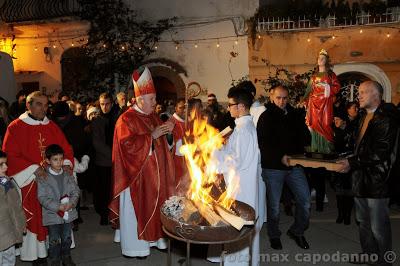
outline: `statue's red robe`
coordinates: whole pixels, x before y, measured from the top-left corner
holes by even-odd
[[[116,228],[119,224],[119,194],[129,187],[132,201],[137,219],[138,228],[137,229],[139,239],[149,241],[155,241],[159,239],[163,236],[160,217],[160,208],[164,201],[174,194],[175,190],[175,179],[173,158],[168,146],[165,136],[152,140],[151,133],[156,127],[162,124],[162,121],[154,114],[147,115],[139,112],[133,108],[131,108],[121,115],[116,124],[114,134],[112,157],[113,166],[112,185],[112,200],[109,206],[110,210],[110,220]]]
[[[340,88],[340,84],[337,77],[336,77],[335,73],[331,72],[329,74],[325,73],[320,73],[317,75],[312,75],[309,86],[309,91],[307,105],[307,118],[308,126],[320,135],[324,137],[328,142],[333,142],[333,131],[332,127],[333,119],[333,106],[335,99],[335,95],[339,92]],[[322,84],[330,84],[330,90],[328,98],[324,96],[325,88]]]

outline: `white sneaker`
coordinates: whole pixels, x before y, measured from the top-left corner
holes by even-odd
[[[326,194],[325,193],[324,202],[324,203],[328,203],[328,199]]]
[[[312,188],[311,193],[310,195],[311,199],[315,199],[316,195],[316,191],[317,190],[313,189]]]

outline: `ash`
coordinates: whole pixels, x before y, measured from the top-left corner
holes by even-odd
[[[167,200],[166,200],[163,206],[162,210],[164,214],[170,217],[177,219],[180,217],[185,206],[184,205],[184,197],[178,196],[172,196]]]

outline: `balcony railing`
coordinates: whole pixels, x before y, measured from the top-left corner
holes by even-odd
[[[353,18],[343,18],[341,23],[337,22],[338,18],[334,15],[325,18],[317,17],[312,18],[300,17],[296,19],[286,18],[276,18],[258,19],[257,32],[276,31],[296,31],[317,29],[324,28],[347,27],[363,25],[374,25],[400,23],[400,7],[395,7],[387,10],[386,13],[373,15],[368,12],[363,12],[358,14]]]
[[[63,17],[74,16],[78,15],[80,10],[80,6],[77,0],[6,0],[2,6],[0,6],[0,20],[7,22],[5,23],[20,22],[26,22],[51,19]]]

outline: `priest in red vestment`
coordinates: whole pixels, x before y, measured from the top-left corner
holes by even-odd
[[[175,112],[170,119],[175,125],[173,132],[173,143],[174,143],[172,151],[173,153],[175,168],[175,176],[176,188],[181,188],[179,187],[186,188],[185,183],[186,185],[190,180],[184,180],[185,177],[189,177],[187,175],[188,172],[184,156],[179,150],[183,143],[184,138],[186,129],[185,126],[185,98],[181,98],[177,100],[175,107]]]
[[[111,211],[110,218],[112,224],[119,229],[116,234],[120,231],[120,238],[122,254],[131,257],[144,257],[150,255],[150,247],[155,246],[161,249],[167,248],[162,232],[160,216],[160,208],[164,201],[175,193],[175,183],[174,164],[170,148],[165,135],[172,132],[174,125],[170,120],[164,123],[153,113],[156,103],[156,94],[151,75],[147,67],[143,71],[135,70],[132,76],[136,101],[134,105],[120,116],[115,126],[112,156],[113,171],[112,182],[112,200],[109,206]]]
[[[36,265],[40,264],[47,265],[45,258],[47,255],[46,243],[47,229],[42,224],[42,211],[41,206],[37,199],[37,185],[35,181],[35,177],[43,173],[45,147],[51,144],[57,144],[61,146],[65,153],[64,165],[73,166],[73,151],[62,132],[57,125],[46,117],[48,102],[47,96],[38,91],[32,93],[28,96],[26,105],[28,110],[10,124],[7,129],[3,144],[3,151],[7,153],[8,157],[8,175],[13,177],[16,182],[21,189],[23,207],[27,220],[27,233],[24,237],[21,249],[21,260],[26,261],[33,261]]]

